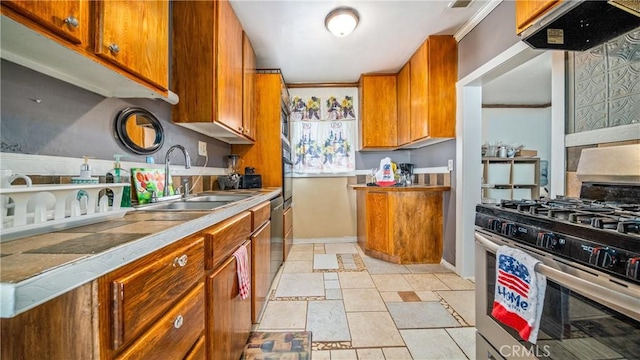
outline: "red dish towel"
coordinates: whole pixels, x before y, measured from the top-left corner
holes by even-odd
[[[237,268],[237,272],[239,287],[239,293],[241,298],[245,299],[249,296],[250,292],[250,279],[248,263],[248,256],[246,246],[242,246],[233,253],[233,255],[236,259]]]
[[[504,324],[518,331],[522,339],[532,343],[536,343],[544,301],[546,286],[546,277],[534,271],[535,266],[539,261],[520,250],[501,245],[496,253],[496,278],[495,297],[491,315]]]

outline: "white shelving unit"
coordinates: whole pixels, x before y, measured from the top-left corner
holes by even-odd
[[[503,199],[508,200],[535,199],[539,198],[540,159],[536,157],[518,157],[510,158],[488,157],[482,157],[483,171],[483,176],[482,193],[483,201],[486,199],[501,200]]]

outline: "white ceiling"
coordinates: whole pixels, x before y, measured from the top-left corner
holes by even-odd
[[[287,83],[356,82],[362,73],[383,72],[397,72],[406,62],[428,35],[435,34],[453,35],[477,12],[490,0],[475,0],[466,8],[448,8],[449,0],[396,1],[388,0],[369,1],[361,0],[333,1],[303,0],[279,1],[231,0],[231,4],[240,20],[255,50],[258,68],[280,68]],[[351,35],[342,38],[334,37],[324,26],[325,17],[330,11],[339,6],[350,6],[357,10],[360,16],[359,25]]]
[[[454,35],[481,10],[496,0],[473,0],[467,8],[448,8],[450,0],[415,0],[411,1],[389,0],[348,0],[344,1],[322,0],[229,0],[235,11],[256,52],[258,68],[281,68],[286,83],[315,83],[356,82],[362,73],[391,73],[399,71],[427,36],[433,34]],[[550,102],[550,60],[546,63],[541,59],[534,63],[525,65],[490,83],[483,89],[483,103],[541,103]],[[353,33],[346,37],[340,38],[334,36],[324,27],[324,19],[329,12],[338,6],[351,6],[359,12],[360,23]]]
[[[551,103],[551,52],[548,51],[495,79],[482,85],[482,104],[534,104],[538,105]]]

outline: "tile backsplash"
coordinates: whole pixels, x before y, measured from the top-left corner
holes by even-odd
[[[569,62],[571,79],[569,86],[573,102],[573,110],[569,113],[568,133],[575,133],[635,123],[639,121],[638,115],[640,111],[640,91],[638,70],[640,69],[640,27],[626,34],[604,44],[583,52],[569,53]]]

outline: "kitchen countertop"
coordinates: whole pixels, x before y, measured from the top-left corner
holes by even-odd
[[[387,191],[450,191],[450,186],[434,185],[421,185],[399,186],[385,186],[387,187],[379,186],[368,186],[364,184],[358,184],[356,185],[349,185],[355,190],[364,190]]]
[[[234,193],[255,194],[255,196],[228,204],[210,211],[157,211],[135,210],[127,213],[124,217],[112,220],[19,239],[0,244],[0,317],[5,318],[17,315],[131,262],[183,238],[214,225],[219,222],[271,199],[281,193],[281,188],[265,188],[253,190],[238,190],[224,192],[229,194]]]

